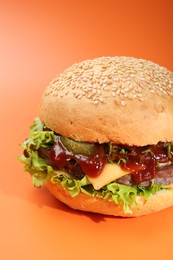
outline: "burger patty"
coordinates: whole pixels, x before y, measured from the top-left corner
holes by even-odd
[[[146,181],[141,182],[140,185],[140,186],[144,186],[146,187],[150,185],[152,180],[153,182],[154,180],[154,184],[158,185],[162,184],[163,185],[168,185],[173,183],[173,164],[165,166],[163,166],[157,169],[154,179]],[[130,186],[134,185],[133,184],[133,174],[128,174],[126,175],[125,175],[116,180],[116,183],[122,184]]]

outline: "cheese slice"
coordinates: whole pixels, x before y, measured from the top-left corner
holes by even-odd
[[[95,189],[98,190],[104,186],[105,185],[125,175],[131,173],[127,171],[123,171],[119,165],[114,163],[107,163],[104,167],[100,175],[96,177],[91,177],[87,176],[88,181],[92,184]],[[62,175],[62,174],[67,176],[71,178],[73,176],[66,172],[58,170],[56,173],[58,175]]]
[[[101,188],[105,185],[125,175],[131,173],[127,171],[123,171],[118,164],[112,163],[113,164],[110,163],[106,164],[100,175],[97,177],[87,177],[89,181],[97,191],[99,189]]]

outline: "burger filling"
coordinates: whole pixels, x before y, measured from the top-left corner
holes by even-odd
[[[102,173],[103,169],[107,163],[116,163],[120,166],[122,170],[128,173],[122,177],[115,180],[116,182],[127,185],[132,185],[149,186],[152,180],[157,184],[168,184],[173,183],[173,146],[169,143],[159,143],[156,145],[151,145],[143,147],[135,147],[137,146],[128,147],[112,144],[91,144],[79,143],[58,135],[55,143],[50,150],[43,148],[38,148],[38,153],[40,157],[46,159],[47,163],[56,169],[62,170],[71,174],[76,178],[81,179],[86,175],[93,178],[98,176]]]
[[[123,203],[125,212],[130,213],[130,205],[136,203],[135,199],[137,195],[141,195],[147,198],[158,191],[173,183],[173,142],[160,142],[155,145],[149,145],[141,147],[133,146],[128,146],[111,143],[105,144],[77,142],[68,138],[58,135],[49,129],[37,118],[31,128],[30,136],[22,145],[24,152],[20,159],[25,165],[25,169],[31,173],[33,184],[38,187],[45,183],[49,177],[54,182],[58,182],[69,191],[72,196],[76,195],[80,192],[102,197],[112,199],[119,204]],[[109,174],[106,170],[106,167],[109,167]]]

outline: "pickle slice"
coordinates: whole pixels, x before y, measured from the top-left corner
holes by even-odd
[[[60,139],[64,146],[71,152],[75,154],[81,154],[86,156],[90,156],[92,155],[94,151],[94,146],[96,145],[92,144],[83,142],[78,142],[68,138],[61,136]]]

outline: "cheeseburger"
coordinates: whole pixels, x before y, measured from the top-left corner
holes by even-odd
[[[40,187],[46,184],[51,193],[59,200],[74,209],[110,215],[128,217],[145,215],[169,207],[173,205],[173,72],[150,61],[129,57],[100,57],[92,60],[88,60],[75,64],[57,76],[44,91],[40,105],[40,112],[30,129],[30,136],[22,143],[23,155],[19,158],[25,165],[25,170],[31,174],[33,186]]]

